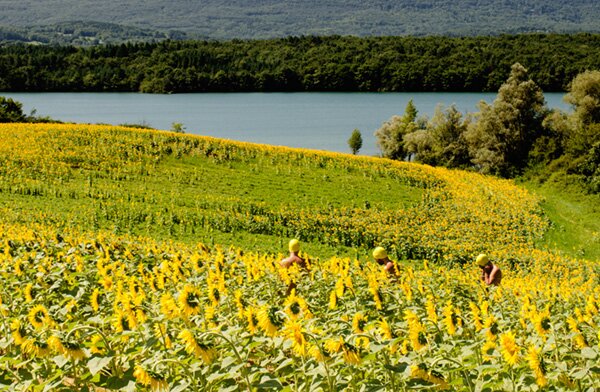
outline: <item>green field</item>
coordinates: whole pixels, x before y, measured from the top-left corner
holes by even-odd
[[[252,144],[160,131],[77,124],[8,124],[0,126],[0,345],[0,389],[21,390],[284,391],[449,390],[472,391],[519,390],[593,390],[599,388],[600,304],[596,198],[579,192],[559,193],[557,184],[521,184],[475,173],[376,158]],[[483,252],[503,269],[500,287],[483,285],[474,259]],[[291,238],[298,238],[310,269],[279,267]],[[383,246],[396,264],[391,274],[383,270],[371,257],[374,246]]]

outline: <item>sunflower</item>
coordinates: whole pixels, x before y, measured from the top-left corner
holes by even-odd
[[[283,335],[289,339],[292,343],[292,347],[295,353],[301,356],[306,355],[307,351],[307,343],[304,332],[302,327],[299,323],[295,321],[291,321],[284,326]]]
[[[51,325],[52,321],[49,315],[48,311],[44,305],[38,304],[29,311],[28,318],[30,322],[35,328],[39,329],[47,325]]]
[[[200,300],[201,296],[199,290],[193,286],[188,284],[183,289],[179,294],[178,299],[180,312],[187,317],[200,313],[201,308],[201,304]]]
[[[15,342],[15,344],[20,345],[24,343],[27,340],[26,335],[26,330],[21,324],[19,320],[16,319],[11,322],[12,335]]]
[[[471,310],[471,314],[475,328],[475,331],[478,332],[483,329],[483,323],[481,317],[481,312],[479,308],[474,302],[469,302],[469,306]]]
[[[98,354],[103,355],[104,353],[103,341],[102,336],[98,334],[95,334],[91,337],[90,342],[90,350],[92,354]]]
[[[124,332],[132,330],[132,329],[136,326],[131,324],[131,319],[128,315],[128,314],[121,310],[117,310],[113,323],[114,326],[116,331],[120,333],[120,332]]]
[[[455,315],[453,311],[453,307],[451,303],[449,301],[446,306],[445,306],[443,310],[444,320],[448,334],[452,336],[456,333],[456,330]]]
[[[353,317],[352,327],[355,334],[364,334],[368,328],[367,323],[367,319],[364,315],[360,313],[356,313]],[[368,348],[369,344],[369,338],[365,336],[356,337],[355,343],[360,347]]]
[[[574,318],[570,316],[570,317],[567,318],[567,323],[571,332],[573,333],[573,339],[575,343],[578,348],[583,348],[588,346],[587,342],[585,338],[582,334],[579,328],[578,321]]]
[[[345,285],[344,280],[345,279],[341,278],[336,282],[335,291],[335,293],[338,298],[340,298],[343,296],[345,289]]]
[[[353,332],[357,334],[364,333],[365,333],[367,326],[367,319],[364,315],[360,313],[356,313],[353,317],[352,325],[353,329]]]
[[[218,320],[217,315],[217,308],[214,306],[210,305],[205,307],[205,322],[208,326],[210,328],[216,328]]]
[[[348,343],[344,343],[342,347],[343,355],[345,362],[352,365],[356,365],[360,364],[361,360],[360,355],[359,357],[358,349],[352,345]]]
[[[33,285],[32,283],[28,283],[25,287],[23,292],[24,292],[25,299],[25,303],[29,303],[33,301],[34,297],[32,290]]]
[[[185,347],[186,352],[202,359],[206,364],[210,364],[217,357],[217,353],[213,346],[209,344],[199,343],[192,332],[190,330],[184,329],[179,333],[178,338],[184,341]]]
[[[339,339],[330,339],[326,341],[325,340],[324,346],[325,350],[330,354],[334,354],[340,352],[344,344],[344,340],[340,337]]]
[[[255,334],[258,328],[258,322],[257,314],[256,310],[252,307],[247,307],[244,313],[247,323],[247,329],[249,333],[254,334]]]
[[[214,286],[209,286],[208,289],[208,297],[211,302],[212,306],[218,306],[219,302],[221,298],[221,294],[218,287]]]
[[[335,290],[330,293],[329,302],[329,309],[333,310],[336,309],[337,305],[337,301],[338,297]]]
[[[426,305],[426,309],[428,317],[428,318],[432,323],[437,324],[438,320],[438,318],[435,305],[435,301],[432,295],[428,295],[427,298]]]
[[[243,319],[245,318],[245,311],[247,304],[243,297],[243,292],[239,289],[234,292],[234,298],[238,312],[237,314],[238,318]]]
[[[505,333],[500,336],[500,351],[504,359],[509,365],[513,366],[517,364],[519,360],[519,353],[520,349],[516,343],[513,333],[510,331]]]
[[[551,325],[549,312],[548,308],[544,311],[536,314],[533,319],[534,326],[540,337],[545,340],[551,329]]]
[[[316,361],[320,362],[324,362],[325,361],[327,357],[325,353],[316,345],[312,345],[308,351],[309,355],[313,357]]]
[[[495,340],[499,332],[499,329],[496,318],[492,315],[489,315],[486,319],[483,326],[486,330],[486,334],[487,340]]]
[[[158,323],[154,325],[153,332],[154,330],[154,335],[158,340],[163,342],[165,348],[168,349],[172,348],[172,341],[166,328],[165,324],[159,323]]]
[[[161,296],[160,301],[160,309],[162,314],[168,318],[166,319],[172,319],[176,318],[179,314],[179,309],[176,303],[171,294],[167,293]]]
[[[273,306],[269,307],[264,307],[259,311],[258,316],[258,324],[265,334],[272,337],[276,336],[279,329],[283,324],[283,318],[278,312],[277,308]]]
[[[376,284],[369,284],[369,290],[372,296],[375,303],[375,306],[377,310],[381,310],[383,306],[382,305],[382,296],[381,292],[379,288]]]
[[[414,350],[418,351],[427,346],[428,344],[424,326],[420,322],[416,314],[411,311],[407,310],[405,313],[405,320],[407,321],[409,330],[409,337],[412,346]]]
[[[26,339],[21,343],[21,348],[24,352],[32,355],[36,357],[44,357],[50,354],[49,345],[36,339]]]
[[[422,364],[411,366],[411,377],[425,381],[435,385],[435,390],[444,390],[449,389],[449,385],[444,379],[441,374],[433,370],[429,370],[425,364],[421,363]]]
[[[390,326],[387,321],[383,318],[379,321],[378,330],[380,334],[384,339],[389,340],[393,339],[393,334]]]
[[[536,379],[536,383],[541,387],[545,387],[548,383],[546,376],[546,369],[545,364],[541,355],[541,349],[536,348],[534,345],[531,345],[528,350],[527,360],[530,368],[533,372]]]
[[[150,387],[151,391],[162,391],[168,389],[168,384],[164,377],[154,372],[145,370],[140,365],[136,365],[134,369],[133,375],[138,383],[144,386]]]
[[[491,340],[487,340],[485,344],[483,346],[481,350],[483,357],[484,362],[489,362],[492,360],[492,356],[496,347],[495,341]]]
[[[284,303],[285,312],[290,318],[294,320],[298,318],[302,314],[307,318],[311,318],[312,315],[305,300],[297,296],[294,288],[286,299]]]
[[[86,358],[86,355],[79,344],[72,342],[63,342],[64,352],[63,350],[63,355],[68,358],[77,361],[82,360]]]
[[[100,292],[98,288],[95,288],[90,296],[90,304],[92,308],[95,312],[99,312],[100,302]]]

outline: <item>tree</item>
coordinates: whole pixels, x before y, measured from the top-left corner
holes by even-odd
[[[565,97],[565,101],[573,106],[573,114],[571,118],[572,125],[565,137],[565,148],[572,154],[577,155],[588,152],[595,143],[600,142],[600,71],[586,71],[576,76],[570,84],[568,93]]]
[[[510,76],[500,88],[497,97],[491,106],[483,101],[479,105],[480,110],[478,121],[470,125],[465,135],[473,162],[479,167],[480,171],[509,177],[519,172],[526,166],[529,153],[536,140],[543,132],[543,120],[548,112],[542,92],[535,82],[530,79],[526,69],[516,62],[511,68]]]
[[[171,130],[172,132],[181,133],[185,133],[185,129],[186,129],[183,123],[175,122],[173,122],[171,126]]]
[[[7,98],[0,96],[0,123],[15,122],[22,122],[26,121],[26,117],[23,113],[22,107],[22,103],[21,103],[10,98]]]
[[[363,141],[361,133],[358,129],[354,129],[354,130],[351,135],[351,136],[348,140],[348,144],[352,152],[355,156],[362,147]]]
[[[394,159],[404,159],[408,156],[404,144],[404,136],[419,129],[417,122],[417,111],[411,98],[405,109],[405,114],[402,116],[395,115],[389,120],[383,123],[381,127],[375,131],[375,135],[377,143],[384,157]]]
[[[565,97],[565,101],[573,106],[575,116],[584,124],[600,123],[600,71],[596,70],[594,71],[587,71],[577,75],[569,85],[569,92]]]
[[[416,160],[420,162],[432,165],[440,165],[450,167],[462,167],[467,165],[470,161],[468,153],[468,147],[465,140],[464,135],[467,129],[470,119],[463,119],[463,115],[453,105],[443,111],[442,106],[438,106],[432,119],[428,121],[425,129],[420,129],[404,136],[405,151]]]

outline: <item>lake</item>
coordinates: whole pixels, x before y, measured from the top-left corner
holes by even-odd
[[[35,108],[39,116],[47,116],[66,122],[120,124],[126,123],[145,124],[158,129],[171,129],[172,123],[181,123],[189,134],[205,135],[250,142],[343,152],[350,152],[347,141],[354,129],[360,129],[363,139],[363,146],[359,153],[363,155],[375,155],[379,153],[373,134],[382,124],[396,114],[403,114],[408,101],[412,99],[420,115],[432,116],[437,104],[448,106],[454,104],[462,113],[478,111],[476,105],[481,99],[491,104],[497,93],[206,93],[163,95],[132,93],[0,93],[23,103],[24,112],[29,113]],[[545,93],[548,107],[569,110],[568,106],[562,100],[565,93]]]

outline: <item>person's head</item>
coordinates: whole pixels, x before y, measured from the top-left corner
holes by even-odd
[[[376,247],[373,252],[373,256],[377,262],[381,264],[382,263],[389,258],[388,257],[386,250],[382,247]]]
[[[300,248],[300,244],[298,240],[296,239],[291,239],[289,243],[289,251],[293,253],[297,253],[298,252]]]
[[[490,261],[487,255],[485,254],[479,254],[476,259],[476,263],[479,267],[483,269],[484,268],[490,264]]]

